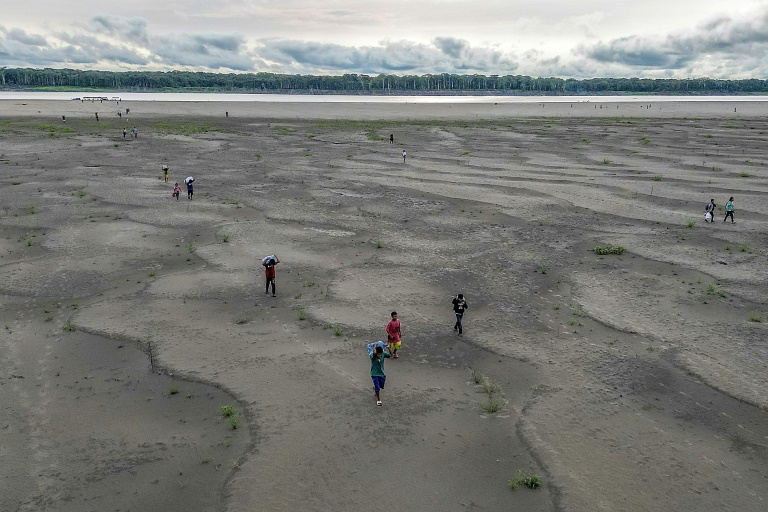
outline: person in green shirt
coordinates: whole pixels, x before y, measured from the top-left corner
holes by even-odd
[[[375,396],[377,401],[377,405],[381,407],[382,403],[380,396],[380,391],[384,388],[386,377],[384,370],[384,359],[391,357],[388,346],[386,353],[381,346],[377,345],[370,356],[371,362],[371,376],[374,386]]]
[[[724,223],[730,215],[732,223],[734,222],[733,211],[734,213],[734,202],[733,204],[734,198],[732,197],[731,196],[725,207],[726,211],[726,215],[723,221]]]

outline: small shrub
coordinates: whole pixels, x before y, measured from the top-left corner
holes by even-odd
[[[196,249],[196,247],[193,241],[189,241],[191,242],[188,242],[187,247],[188,252],[193,253]]]
[[[608,159],[609,158],[604,158],[602,163],[607,165],[612,163],[612,160]]]
[[[508,482],[508,487],[513,491],[518,485],[522,485],[531,489],[536,489],[540,487],[542,483],[541,479],[538,475],[532,474],[526,474],[522,469],[518,469],[518,470]]]
[[[68,320],[67,320],[64,325],[63,328],[65,331],[72,332],[76,330],[76,326]]]
[[[640,139],[643,145],[646,145],[650,143],[652,141],[647,137],[643,137]]]
[[[239,422],[237,415],[233,415],[229,417],[229,420],[230,426],[232,430],[236,430],[238,428]]]
[[[706,288],[707,293],[711,295],[716,293],[717,289],[715,285],[713,283],[709,283]]]
[[[612,244],[608,244],[608,245],[604,247],[598,246],[595,247],[594,252],[598,255],[605,255],[614,254],[621,255],[626,249],[622,246],[613,246]]]
[[[235,319],[235,323],[239,325],[245,324],[249,322],[250,321],[250,317],[246,315],[240,315]]]
[[[227,234],[223,234],[222,233],[221,238],[222,243],[228,243],[229,241],[229,235]]]
[[[731,251],[732,247],[732,245],[730,244],[726,244],[725,246],[725,250],[727,251]]]
[[[299,321],[303,321],[306,320],[306,314],[304,310],[303,309],[299,309],[297,312],[297,317]]]
[[[547,266],[540,266],[538,270],[539,272],[543,274],[547,274],[549,269]]]
[[[154,271],[150,271],[148,274],[149,277],[154,277],[156,276],[156,272]]]
[[[656,349],[651,345],[650,345],[645,349],[649,352],[652,352]]]
[[[343,334],[343,330],[342,326],[338,325],[333,326],[333,331],[336,336],[340,336]]]
[[[508,401],[496,395],[489,395],[480,402],[481,408],[486,412],[491,414],[499,412],[508,402]]]
[[[758,314],[756,314],[751,316],[750,316],[749,320],[753,322],[757,322],[758,323],[762,322],[762,316]]]
[[[690,219],[687,222],[687,228],[693,228],[696,226],[697,222],[696,220]]]
[[[378,249],[382,248],[382,243],[379,241],[377,241],[376,244],[376,248]]]
[[[34,206],[28,206],[27,209],[28,213],[33,214],[37,213],[36,212],[36,207]]]
[[[653,176],[653,181],[662,181],[662,176],[657,174]]]
[[[500,391],[500,386],[494,383],[487,377],[483,377],[480,384],[484,392],[490,396],[495,394]]]
[[[750,177],[751,175],[750,173],[742,171],[740,174],[741,177]]]
[[[169,391],[169,395],[175,395],[179,393],[179,389],[176,387],[171,387]]]
[[[234,415],[235,411],[234,412],[234,407],[231,405],[224,405],[219,408],[221,414],[225,417],[230,417]]]
[[[740,244],[739,249],[742,252],[750,253],[750,255],[753,251],[751,247],[745,244]]]
[[[482,373],[479,370],[475,369],[471,369],[471,376],[472,380],[475,384],[479,384],[483,381],[484,377]]]

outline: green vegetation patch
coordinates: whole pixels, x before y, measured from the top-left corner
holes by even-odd
[[[157,122],[152,125],[160,135],[190,135],[220,131],[218,129],[210,125],[200,124],[177,124],[166,122]]]
[[[616,254],[620,255],[625,251],[624,247],[619,245],[615,246],[609,243],[606,247],[596,246],[594,252],[599,255],[603,255]]]

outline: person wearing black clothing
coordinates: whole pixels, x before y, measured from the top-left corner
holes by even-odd
[[[464,313],[468,308],[466,301],[463,296],[460,292],[452,301],[453,307],[456,317],[456,322],[454,326],[454,330],[457,331],[459,336],[463,335],[462,319]]]

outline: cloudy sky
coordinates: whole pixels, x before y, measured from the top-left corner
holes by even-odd
[[[182,0],[27,0],[4,4],[0,18],[0,67],[42,67],[111,70],[182,70],[324,74],[361,73],[423,74],[440,72],[572,77],[671,77],[766,78],[768,74],[768,0],[378,0]]]

